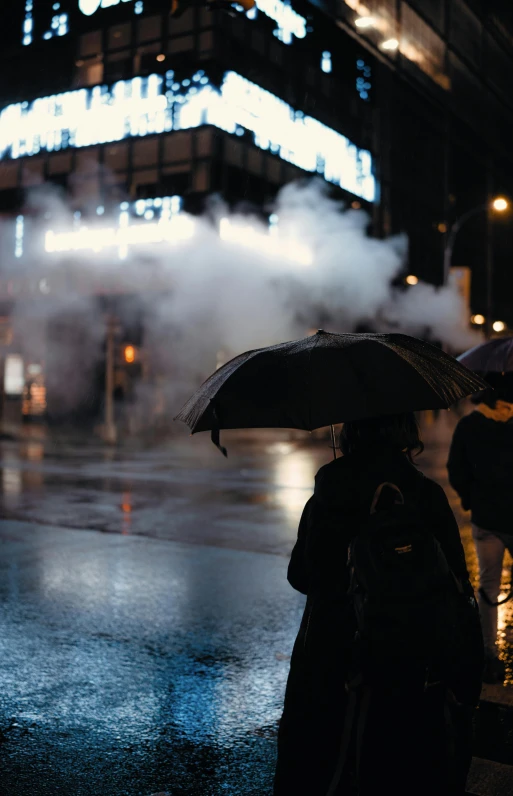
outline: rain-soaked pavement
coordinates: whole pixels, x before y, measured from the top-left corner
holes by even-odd
[[[332,456],[327,441],[268,433],[244,439],[226,433],[230,459],[224,460],[206,437],[181,438],[151,449],[107,449],[94,443],[58,445],[33,437],[0,445],[0,546],[0,796],[140,796],[167,790],[172,796],[268,796],[271,787],[276,735],[291,650],[305,599],[287,586],[286,567],[302,507],[311,493],[315,470]],[[447,415],[426,428],[427,450],[420,461],[422,469],[445,485]],[[513,734],[510,717],[485,706],[499,728],[490,745],[489,724],[479,730],[481,756],[508,763]],[[502,642],[512,681],[513,665],[509,651],[511,610],[508,605],[501,613]],[[449,489],[461,526],[472,573],[476,569],[467,520]]]

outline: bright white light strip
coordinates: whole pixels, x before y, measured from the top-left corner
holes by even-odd
[[[313,118],[295,111],[285,102],[234,72],[226,72],[220,92],[207,85],[178,108],[176,128],[182,129],[208,123],[233,134],[239,126],[254,133],[254,143],[260,148],[275,153],[281,158],[308,172],[320,174],[328,181],[370,202],[374,201],[376,194],[375,181],[372,172],[372,158],[369,152],[360,150],[345,137]]]
[[[79,0],[78,5],[81,12],[87,16],[92,16],[99,9],[119,5],[121,1],[125,3],[132,2],[132,0]]]
[[[258,10],[276,22],[277,27],[274,33],[284,43],[291,44],[294,37],[301,39],[307,36],[307,20],[295,11],[290,4],[281,0],[256,0],[256,6],[245,14],[251,20],[256,18]],[[92,16],[100,9],[118,5],[122,3],[134,2],[131,0],[79,0],[78,5],[81,12],[86,16]],[[32,19],[31,14],[33,0],[27,0],[23,44],[32,44]],[[68,19],[65,23],[61,22],[58,33],[49,31],[42,38],[49,39],[56,35],[62,36],[69,32]],[[140,15],[143,11],[143,0],[135,0],[134,13]],[[244,12],[243,7],[235,5],[238,11]],[[54,23],[58,16],[52,19],[52,27],[57,27]]]
[[[165,88],[164,78],[158,74],[118,82],[110,90],[105,86],[77,90],[36,100],[32,103],[19,103],[8,106],[0,113],[0,159],[10,156],[14,158],[73,147],[82,147],[173,130],[189,129],[208,124],[233,134],[241,128],[253,133],[255,145],[264,150],[268,150],[305,171],[322,175],[326,180],[370,202],[375,201],[376,191],[370,152],[359,149],[344,136],[311,117],[306,116],[261,87],[230,71],[225,73],[221,90],[205,82],[184,81]]]
[[[277,29],[274,34],[285,43],[290,45],[293,36],[300,39],[305,38],[307,32],[306,28],[307,24],[306,19],[300,15],[293,9],[291,5],[280,0],[256,0],[256,8],[277,23]],[[250,11],[250,19],[254,18]]]
[[[162,243],[166,242],[172,244],[188,240],[193,236],[195,229],[195,222],[191,217],[184,215],[179,215],[173,218],[150,223],[140,223],[133,225],[125,224],[121,213],[118,227],[91,227],[83,226],[78,229],[67,232],[56,232],[50,229],[45,236],[45,251],[49,253],[88,251],[99,252],[106,248],[115,247],[119,249],[122,256],[126,256],[125,249],[130,246]]]
[[[293,240],[281,239],[275,234],[259,232],[249,224],[245,224],[238,222],[233,222],[228,218],[223,218],[220,222],[219,232],[221,240],[250,248],[256,252],[262,252],[267,256],[280,258],[304,265],[312,265],[313,259],[311,249]],[[272,223],[271,227],[276,226]]]
[[[48,230],[45,236],[45,251],[50,254],[74,252],[99,252],[109,248],[117,248],[120,260],[127,257],[129,247],[153,244],[175,244],[191,240],[196,232],[196,220],[190,216],[181,213],[181,199],[177,196],[135,201],[130,207],[140,219],[144,219],[148,212],[160,213],[160,221],[150,223],[140,220],[130,225],[129,203],[121,203],[117,227],[81,226],[65,232]],[[256,230],[252,225],[226,218],[221,219],[219,230],[220,239],[224,242],[252,249],[269,257],[275,257],[305,266],[313,264],[313,254],[308,247],[288,237],[280,238],[277,215],[272,215],[269,220],[269,233]]]

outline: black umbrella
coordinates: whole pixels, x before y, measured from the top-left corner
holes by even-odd
[[[504,374],[504,373],[513,372],[513,336],[493,339],[478,345],[467,351],[458,357],[458,361],[473,371],[485,374],[494,372]]]
[[[486,388],[486,383],[450,356],[434,346],[412,337],[400,334],[333,334],[319,330],[316,334],[303,339],[245,352],[236,357],[212,374],[186,403],[176,418],[186,423],[193,433],[211,429],[213,442],[227,455],[219,443],[219,430],[241,428],[290,428],[310,430],[361,418],[427,409],[446,408],[463,397]]]

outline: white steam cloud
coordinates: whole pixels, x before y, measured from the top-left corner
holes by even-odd
[[[174,245],[160,244],[129,247],[126,259],[120,260],[116,248],[72,253],[44,253],[33,248],[24,256],[24,269],[46,292],[33,302],[18,301],[15,312],[16,333],[25,353],[42,342],[31,330],[34,317],[65,320],[76,313],[78,330],[66,344],[48,345],[46,357],[52,359],[52,373],[58,373],[61,358],[63,405],[67,406],[82,396],[100,353],[106,316],[86,293],[97,290],[137,294],[137,302],[142,309],[147,372],[151,375],[137,387],[141,415],[151,417],[156,401],[170,419],[190,392],[214,369],[220,356],[225,360],[244,350],[306,335],[310,330],[351,331],[363,323],[379,331],[397,331],[432,338],[461,351],[479,341],[479,335],[469,330],[465,307],[455,287],[437,288],[421,283],[404,291],[391,288],[392,280],[406,268],[407,242],[405,235],[381,241],[367,236],[369,219],[362,210],[347,210],[328,197],[323,182],[314,180],[304,184],[286,186],[278,196],[274,210],[278,218],[277,240],[290,243],[289,253],[300,252],[300,262],[268,252],[264,246],[243,244],[257,235],[268,241],[268,228],[260,219],[229,213],[221,200],[213,199],[206,217],[196,220],[193,238]],[[62,199],[51,193],[39,205],[40,219],[32,224],[31,234],[41,248],[46,229],[71,229],[73,215]],[[241,227],[239,243],[219,238],[220,219],[229,218],[231,230]],[[91,229],[113,224],[106,214],[90,222]],[[305,264],[304,251],[311,252],[311,263]],[[45,218],[42,210],[51,207],[51,218]],[[409,263],[409,270],[415,274],[415,263]],[[160,398],[154,397],[157,382]],[[3,261],[6,253],[4,234]]]

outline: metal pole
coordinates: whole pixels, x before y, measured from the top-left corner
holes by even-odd
[[[470,210],[461,216],[453,225],[450,230],[447,241],[447,244],[444,250],[444,286],[448,284],[452,262],[452,258],[453,250],[456,238],[461,228],[469,219],[483,211],[488,211],[489,216],[489,204],[487,203]]]
[[[486,338],[490,339],[493,327],[493,247],[493,231],[492,215],[490,209],[488,209],[487,216],[487,235],[486,258],[486,321],[485,328]]]
[[[332,423],[330,427],[331,431],[331,436],[334,459],[337,459],[336,448],[336,442],[334,426]]]
[[[115,322],[113,318],[109,316],[107,323],[106,336],[106,359],[105,382],[105,411],[104,440],[109,443],[116,443],[116,427],[114,421],[114,402],[113,398],[114,386],[114,344]]]

